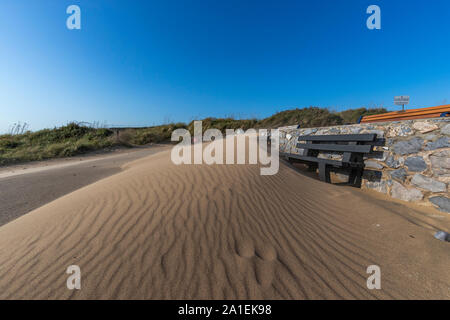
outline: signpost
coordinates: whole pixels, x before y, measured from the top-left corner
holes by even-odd
[[[395,97],[394,98],[394,104],[397,105],[402,105],[402,111],[405,111],[405,105],[409,104],[410,97],[408,96],[397,96]]]

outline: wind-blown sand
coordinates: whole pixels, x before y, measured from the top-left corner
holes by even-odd
[[[83,187],[119,172],[124,164],[170,148],[169,146],[155,145],[147,147],[114,151],[108,154],[92,154],[62,159],[47,160],[4,168],[0,168],[0,226],[12,221],[25,214],[63,196]]]
[[[439,229],[449,230],[449,216],[430,208],[408,207],[352,188],[326,184],[303,175],[287,164],[281,162],[279,174],[261,177],[258,165],[175,165],[171,163],[169,150],[128,164],[126,170],[60,198],[0,228],[0,298],[65,299],[134,299],[255,299],[416,298],[450,299],[450,244],[433,239],[433,233]],[[381,267],[381,290],[368,290],[366,268],[373,263]],[[81,290],[68,290],[66,268],[74,264],[81,267]]]

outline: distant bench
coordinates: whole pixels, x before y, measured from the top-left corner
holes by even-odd
[[[394,121],[405,120],[424,119],[428,118],[449,117],[450,115],[450,105],[444,105],[440,106],[427,108],[413,109],[403,111],[399,111],[367,116],[361,117],[359,118],[358,123],[368,123],[379,122]]]
[[[319,174],[320,180],[330,183],[330,171],[333,169],[343,169],[349,171],[349,178],[348,183],[357,187],[361,187],[361,181],[364,168],[364,155],[372,153],[374,145],[381,145],[377,138],[377,134],[351,134],[347,135],[334,135],[298,136],[297,148],[302,149],[301,154],[281,153],[279,154],[291,162],[299,162],[308,164],[310,169],[314,170],[319,169]],[[320,153],[342,153],[342,160],[324,159],[318,157]],[[301,143],[303,141],[306,143]]]

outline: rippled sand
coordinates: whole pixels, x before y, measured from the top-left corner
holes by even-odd
[[[169,150],[131,163],[122,172],[60,198],[0,228],[0,298],[68,299],[295,299],[450,298],[450,244],[433,239],[433,233],[439,229],[450,229],[450,216],[430,208],[409,207],[352,188],[327,184],[303,175],[287,164],[281,162],[279,174],[272,176],[261,176],[258,165],[175,165],[171,163]],[[81,290],[67,290],[65,268],[74,264],[81,267]],[[381,290],[368,290],[366,268],[373,263],[381,267]]]

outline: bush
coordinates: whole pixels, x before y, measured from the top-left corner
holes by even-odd
[[[299,124],[302,128],[315,127],[328,126],[335,125],[339,125],[343,123],[342,118],[337,114],[333,113],[326,109],[315,107],[309,107],[309,108],[289,110],[280,112],[268,118],[264,119],[259,122],[259,127],[274,128],[284,126],[295,125]]]
[[[365,116],[378,114],[387,113],[388,111],[384,108],[376,108],[368,109],[364,108],[360,108],[358,109],[351,109],[340,112],[339,114],[345,124],[349,124],[356,123],[359,119],[360,117]]]
[[[35,132],[27,132],[23,134],[13,135],[6,135],[0,136],[0,164],[5,164],[23,161],[41,160],[51,158],[71,156],[111,146],[114,144],[110,137],[113,132],[108,129],[97,129],[81,126],[75,123],[71,123],[66,126],[53,129],[46,129]]]
[[[71,156],[116,145],[126,146],[143,145],[154,143],[170,142],[173,131],[180,128],[186,128],[193,136],[194,126],[193,121],[187,125],[183,123],[168,124],[144,128],[119,130],[118,139],[112,130],[104,128],[95,128],[73,123],[58,128],[41,130],[36,132],[26,132],[19,134],[0,135],[0,165],[21,161],[41,160],[50,158]],[[363,108],[338,112],[331,112],[330,110],[316,107],[297,109],[283,111],[261,120],[254,119],[238,120],[231,118],[207,118],[203,120],[203,131],[214,128],[218,129],[223,133],[228,129],[271,128],[300,124],[301,128],[330,126],[356,122],[360,116],[384,113],[388,111],[382,108],[372,109]]]

